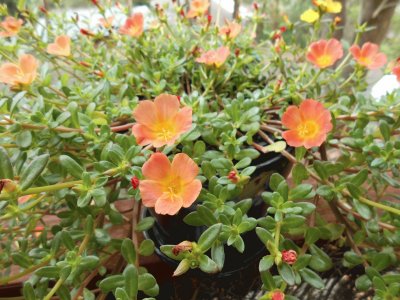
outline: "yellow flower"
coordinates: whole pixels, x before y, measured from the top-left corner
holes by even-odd
[[[319,17],[320,17],[318,12],[312,9],[309,9],[302,13],[302,15],[300,17],[301,20],[308,23],[313,23],[319,19]]]
[[[314,4],[319,7],[325,12],[330,13],[340,13],[342,9],[342,5],[340,2],[331,0],[313,0]]]

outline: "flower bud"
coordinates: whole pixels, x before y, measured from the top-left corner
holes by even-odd
[[[92,66],[88,63],[83,61],[80,61],[79,64],[85,67],[90,67]]]
[[[181,103],[181,96],[177,96],[179,95],[175,96],[178,98],[179,103]]]
[[[254,1],[253,6],[254,10],[258,11],[259,7],[257,3],[255,2]]]
[[[39,6],[39,10],[43,13],[47,15],[48,14],[48,10],[43,6]]]
[[[285,26],[281,26],[280,29],[281,32],[283,33],[287,31],[287,27]]]
[[[80,31],[81,34],[88,36],[95,36],[93,35],[95,34],[90,31],[86,29],[81,28]]]
[[[212,16],[209,14],[208,13],[207,18],[208,25],[210,25],[210,24],[212,20]]]
[[[138,188],[140,181],[138,177],[136,176],[135,176],[131,178],[131,184],[133,189],[136,190]]]
[[[184,241],[180,243],[179,244],[174,246],[172,250],[172,253],[176,256],[178,256],[181,252],[188,251],[192,250],[193,246],[192,247],[192,242],[188,241]]]
[[[238,48],[236,48],[234,52],[234,54],[237,58],[238,57],[240,53],[240,49]]]
[[[291,265],[295,263],[297,259],[297,255],[296,251],[292,250],[284,250],[281,252],[282,256],[282,260],[288,264]]]
[[[17,188],[17,184],[13,181],[9,179],[1,179],[0,182],[0,193],[4,190],[5,192],[10,193],[14,192]]]
[[[233,170],[231,171],[230,171],[228,175],[228,179],[233,183],[235,183],[235,184],[239,182],[240,178],[237,173],[237,171]]]
[[[284,300],[285,296],[285,294],[280,290],[276,290],[271,292],[271,300]]]

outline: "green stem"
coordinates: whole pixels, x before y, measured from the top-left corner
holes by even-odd
[[[65,279],[61,278],[59,278],[55,285],[53,287],[50,291],[43,299],[44,300],[50,300],[52,297],[57,291],[61,286],[64,283]]]
[[[277,222],[276,224],[274,240],[276,248],[277,249],[279,249],[280,236],[281,226],[281,222]]]
[[[315,75],[302,89],[303,91],[310,86],[315,83],[315,82],[323,71],[323,69],[320,69]]]
[[[29,274],[46,265],[52,258],[53,257],[48,257],[45,259],[40,263],[39,264],[26,269],[20,273],[12,275],[8,277],[2,278],[0,280],[0,285],[11,282],[24,276]]]
[[[390,206],[387,206],[383,204],[376,202],[370,200],[363,197],[359,197],[359,201],[371,206],[396,214],[400,216],[400,210]]]

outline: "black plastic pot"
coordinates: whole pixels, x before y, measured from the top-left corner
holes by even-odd
[[[219,290],[227,284],[230,286],[236,281],[250,281],[254,279],[258,272],[258,261],[266,252],[265,246],[260,241],[253,230],[241,236],[245,243],[245,249],[244,253],[240,253],[232,247],[225,246],[225,263],[221,273],[210,275],[197,270],[191,270],[187,273],[178,279],[173,279],[174,287],[168,292],[161,287],[162,297],[166,299],[174,298],[173,293],[176,299],[185,299],[190,295],[176,295],[177,291],[175,285],[180,282],[179,286],[185,290],[187,286],[196,282],[201,285],[208,281],[207,285],[215,285]],[[183,218],[191,212],[196,210],[196,204],[188,208],[182,210],[176,215],[172,216],[156,215],[152,209],[144,209],[142,212],[142,217],[154,216],[156,221],[152,228],[144,233],[145,237],[154,241],[157,255],[172,268],[176,268],[179,262],[171,259],[165,255],[159,250],[160,246],[170,244],[177,244],[184,240],[197,241],[201,234],[206,228],[191,226],[183,222]],[[253,204],[247,215],[256,218],[264,216],[266,208],[265,204],[261,197],[261,193],[268,189],[268,184],[270,176],[274,173],[279,173],[286,177],[290,169],[290,164],[288,160],[280,154],[274,153],[261,154],[252,164],[256,166],[256,170],[252,175],[250,180],[237,200],[248,198],[253,198]],[[188,292],[192,291],[197,287],[193,286]],[[242,282],[236,282],[238,286],[243,284]],[[249,287],[249,284],[245,284],[243,288]]]

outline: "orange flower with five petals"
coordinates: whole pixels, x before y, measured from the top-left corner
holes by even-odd
[[[312,99],[306,99],[301,103],[299,107],[293,105],[288,107],[282,117],[282,124],[289,129],[282,134],[288,145],[295,147],[303,146],[308,149],[312,147],[319,146],[326,140],[327,134],[332,130],[331,115],[329,110],[325,109],[322,103]]]
[[[70,37],[66,35],[61,35],[56,37],[55,42],[48,45],[47,48],[47,53],[60,56],[71,56]]]
[[[187,14],[187,18],[193,18],[198,17],[203,15],[207,12],[210,5],[209,0],[193,0],[190,5],[190,8]]]
[[[241,25],[236,22],[235,21],[231,22],[227,20],[226,23],[226,25],[221,28],[220,27],[219,34],[220,35],[224,37],[228,37],[229,39],[233,39],[240,33],[241,29]]]
[[[38,61],[32,55],[28,54],[24,54],[19,57],[18,65],[10,62],[4,64],[0,66],[0,82],[13,86],[24,85],[28,85],[33,82],[37,75]]]
[[[137,37],[141,36],[143,32],[144,22],[144,18],[142,13],[134,13],[131,17],[127,18],[127,19],[123,26],[120,28],[119,32],[122,34],[128,35],[132,37]]]
[[[223,46],[215,50],[210,50],[204,53],[198,58],[197,57],[196,62],[201,63],[203,63],[207,65],[213,65],[217,67],[218,68],[224,63],[230,54],[230,51],[228,47]]]
[[[343,48],[341,44],[338,40],[334,39],[328,40],[322,40],[315,42],[311,44],[307,53],[307,60],[314,64],[317,67],[322,69],[333,65],[338,60],[343,56]]]
[[[171,163],[165,154],[159,152],[152,155],[148,161],[142,166],[142,172],[145,179],[140,181],[139,188],[142,199],[143,205],[147,207],[154,207],[157,214],[163,214],[174,215],[183,207],[187,208],[192,205],[200,193],[202,185],[199,179],[196,179],[199,169],[195,162],[187,155],[183,153],[175,155]]]
[[[23,20],[14,18],[14,17],[9,16],[5,18],[5,20],[0,23],[1,30],[0,33],[0,37],[9,37],[17,35],[23,23]]]
[[[377,69],[381,67],[386,63],[387,59],[385,54],[379,51],[379,45],[368,42],[363,44],[362,48],[356,45],[351,46],[349,50],[354,58],[358,64],[367,68],[371,70]]]
[[[160,147],[166,145],[170,146],[174,144],[177,139],[184,133],[190,130],[192,123],[192,109],[188,107],[180,108],[179,109],[180,103],[177,96],[162,94],[155,98],[154,102],[149,100],[140,101],[133,113],[133,115],[137,123],[132,127],[132,132],[135,137],[138,144],[143,146],[150,144],[156,147]]]

